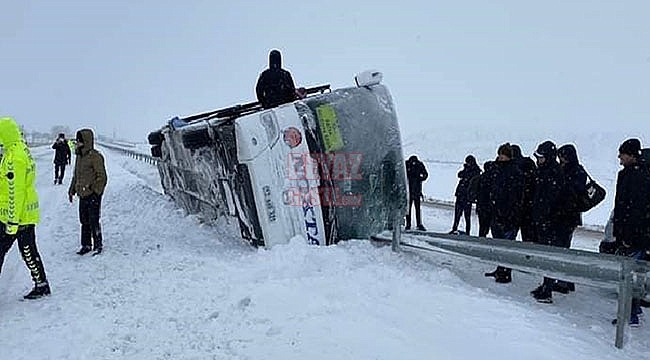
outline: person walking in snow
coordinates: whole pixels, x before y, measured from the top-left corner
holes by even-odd
[[[423,163],[413,154],[406,162],[406,169],[409,188],[409,207],[406,214],[406,230],[410,230],[411,226],[411,210],[414,206],[415,210],[417,229],[421,231],[426,231],[426,228],[423,226],[421,218],[421,210],[422,184],[428,177],[428,173]]]
[[[470,182],[475,176],[479,176],[481,174],[481,170],[477,164],[474,155],[468,155],[463,166],[463,170],[459,171],[458,178],[460,179],[455,192],[456,199],[455,204],[455,213],[452,228],[450,234],[458,233],[458,228],[461,217],[464,215],[465,223],[465,233],[469,236],[471,228],[471,221],[472,199],[470,199],[469,190]]]
[[[296,100],[296,91],[294,82],[290,72],[282,68],[281,61],[281,53],[277,50],[272,50],[269,55],[269,68],[263,71],[259,77],[256,87],[256,91],[257,99],[265,109],[272,108],[282,104],[291,102]]]
[[[55,171],[54,184],[62,184],[62,182],[65,172],[66,165],[71,164],[71,151],[67,141],[65,138],[65,134],[61,133],[58,136],[58,137],[52,147],[55,151],[54,163],[55,167]]]
[[[641,142],[634,138],[627,140],[620,145],[618,157],[623,168],[619,172],[617,177],[613,219],[613,235],[620,245],[617,254],[627,256],[639,260],[646,259],[650,250],[650,171],[646,165],[639,161],[641,154]],[[630,317],[630,325],[639,326],[639,317],[642,313],[639,299],[633,299]]]
[[[28,148],[22,137],[19,127],[13,118],[4,117],[0,119],[0,143],[4,149],[4,155],[0,163],[0,273],[6,254],[16,240],[23,259],[30,272],[35,287],[23,297],[27,299],[36,299],[50,294],[51,292],[44,268],[43,263],[36,244],[35,227],[40,218],[39,203],[36,187],[36,166]]]
[[[79,198],[79,217],[81,225],[81,247],[77,254],[82,255],[94,250],[94,255],[100,254],[103,249],[103,239],[100,222],[101,206],[102,197],[107,183],[107,175],[103,155],[94,148],[94,136],[91,129],[81,129],[76,134],[76,157],[74,173],[68,192],[70,203],[76,194]]]

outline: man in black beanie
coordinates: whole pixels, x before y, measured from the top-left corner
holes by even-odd
[[[563,209],[563,193],[565,181],[561,167],[557,160],[557,147],[552,141],[545,141],[538,146],[534,154],[537,160],[536,185],[534,190],[531,216],[536,233],[536,242],[544,245],[563,246],[562,239],[557,235],[560,228],[559,220]],[[543,284],[531,292],[534,298],[540,303],[552,303],[552,292],[556,283],[555,279],[544,277]]]
[[[635,138],[625,140],[620,146],[619,149],[619,158],[622,162],[621,155],[628,155],[637,159],[638,159],[641,154],[641,145],[640,140]]]
[[[633,138],[625,141],[620,145],[618,157],[623,168],[618,174],[617,178],[613,222],[613,235],[621,245],[617,253],[637,259],[645,259],[650,248],[650,170],[639,161],[641,153],[641,144],[639,140]],[[638,299],[634,299],[630,316],[630,326],[639,326],[639,316],[642,312]]]

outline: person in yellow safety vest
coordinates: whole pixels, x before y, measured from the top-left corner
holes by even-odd
[[[17,239],[22,257],[30,272],[35,285],[31,292],[24,296],[25,299],[36,299],[50,294],[50,289],[46,276],[41,258],[36,245],[35,226],[39,221],[40,214],[38,196],[35,183],[36,179],[36,166],[28,148],[22,137],[19,127],[13,118],[6,117],[0,117],[0,143],[4,149],[4,155],[0,163],[0,273],[6,254]]]
[[[75,145],[76,145],[74,140],[70,139],[68,139],[68,145],[70,149],[71,153],[71,154],[75,154]]]

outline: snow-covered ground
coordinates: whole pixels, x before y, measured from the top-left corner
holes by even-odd
[[[378,247],[366,241],[348,241],[332,247],[310,247],[301,238],[268,250],[254,250],[239,239],[235,222],[206,226],[180,212],[160,191],[155,168],[111,151],[105,150],[109,181],[103,204],[102,222],[105,236],[105,253],[97,257],[75,255],[79,242],[77,203],[69,204],[66,197],[67,186],[51,185],[51,149],[34,150],[38,165],[42,220],[36,236],[53,292],[50,297],[35,301],[20,301],[30,287],[29,277],[15,246],[8,255],[0,280],[0,339],[2,359],[459,359],[647,359],[650,348],[649,326],[627,332],[626,348],[620,351],[613,346],[615,328],[608,323],[615,313],[616,295],[611,291],[580,286],[572,295],[556,295],[554,305],[537,304],[527,293],[539,282],[539,276],[515,272],[513,283],[503,286],[481,276],[495,265],[440,254],[392,253],[389,247]],[[452,217],[447,210],[424,209],[425,223],[432,230],[447,230]],[[580,238],[575,242],[592,249],[598,239]]]

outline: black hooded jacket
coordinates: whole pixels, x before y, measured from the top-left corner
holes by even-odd
[[[406,162],[406,170],[409,187],[409,194],[411,198],[419,198],[422,194],[422,182],[428,178],[428,173],[423,163],[415,156],[411,156]]]
[[[496,161],[487,161],[484,165],[484,171],[479,177],[478,183],[477,206],[477,211],[481,213],[490,213],[493,209],[492,203],[490,197],[497,172],[497,166]]]
[[[563,201],[561,209],[562,216],[560,218],[560,224],[572,227],[582,225],[581,217],[581,213],[578,209],[578,197],[586,191],[587,174],[582,165],[579,163],[576,150],[573,145],[569,144],[563,146],[558,149],[558,155],[566,159],[567,163],[561,165],[565,180],[565,184],[562,197]]]
[[[512,229],[519,225],[521,213],[521,209],[523,205],[524,185],[524,175],[515,162],[511,161],[496,161],[496,167],[490,194],[490,198],[493,209],[494,222],[507,229]]]
[[[70,164],[71,160],[71,151],[66,139],[60,138],[51,146],[55,151],[54,164],[59,165],[65,165]]]
[[[463,170],[459,171],[458,174],[459,182],[456,188],[455,193],[455,197],[466,200],[470,200],[469,188],[471,179],[481,174],[481,170],[472,156],[470,162],[464,164]]]
[[[529,157],[523,157],[520,147],[517,145],[512,145],[513,155],[512,161],[516,164],[523,173],[524,177],[524,194],[522,212],[522,218],[529,218],[532,206],[535,187],[535,183],[536,163]]]
[[[263,71],[258,80],[256,87],[257,98],[264,108],[271,108],[286,103],[294,101],[296,99],[294,82],[290,73],[286,70],[282,69],[281,64],[281,55],[279,51],[274,50],[269,53],[269,68]]]
[[[545,163],[539,166],[536,170],[536,180],[533,198],[531,220],[536,224],[548,226],[557,226],[563,205],[562,197],[565,184],[564,174],[559,164],[554,157],[547,157]]]
[[[650,172],[647,166],[641,163],[638,163],[626,166],[618,173],[616,188],[613,227],[613,234],[617,240],[622,242],[634,250],[650,250]]]

